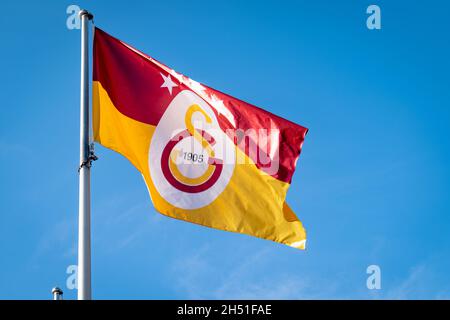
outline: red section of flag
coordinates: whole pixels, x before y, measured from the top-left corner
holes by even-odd
[[[93,71],[93,80],[100,82],[109,95],[116,108],[123,114],[135,120],[156,126],[158,122],[172,98],[167,90],[161,90],[161,85],[163,82],[162,73],[167,77],[167,72],[161,69],[147,58],[131,50],[120,41],[98,28],[95,31]],[[181,87],[175,87],[172,94],[176,95]],[[174,83],[178,80],[173,79]]]
[[[301,152],[301,149],[308,129],[241,100],[214,89],[208,88],[218,99],[222,100],[225,106],[231,113],[235,119],[236,129],[246,132],[253,129],[256,133],[260,130],[264,130],[269,132],[277,129],[279,130],[278,143],[278,152],[275,152],[276,159],[270,157],[271,162],[278,161],[278,170],[274,174],[270,169],[272,163],[267,163],[264,158],[269,156],[261,156],[261,153],[266,153],[271,150],[267,147],[264,142],[258,140],[254,141],[246,135],[244,139],[236,141],[235,142],[256,164],[258,168],[266,172],[279,180],[290,183],[295,170],[296,162]],[[221,126],[224,131],[234,127],[223,115],[219,115],[218,119]],[[257,150],[251,147],[253,143],[257,143]]]
[[[232,137],[239,148],[245,152],[256,164],[261,169],[277,179],[290,183],[294,172],[297,159],[300,154],[302,145],[308,129],[273,114],[243,101],[201,84],[201,92],[199,92],[199,84],[181,75],[174,76],[173,71],[168,67],[97,28],[95,32],[93,81],[100,81],[117,109],[123,114],[138,121],[156,126],[173,98],[182,90],[190,90],[196,93],[209,103],[215,112],[221,128],[225,131],[246,133],[250,130],[258,131],[279,132],[272,138],[277,140],[267,142],[270,146],[274,146],[278,149],[270,157],[271,150],[266,147],[263,142],[247,137],[240,140],[238,134]],[[171,90],[161,89],[165,77],[170,77],[175,85]],[[265,163],[268,156],[271,162],[277,162],[277,169],[275,173],[270,170],[270,163]],[[212,103],[210,97],[220,101],[224,109],[220,110]],[[251,148],[253,143],[257,148]]]

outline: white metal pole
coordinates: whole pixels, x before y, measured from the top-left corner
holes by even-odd
[[[81,79],[80,102],[80,156],[79,179],[79,222],[78,245],[78,300],[91,300],[91,265],[90,210],[90,164],[91,164],[89,144],[89,62],[88,25],[93,16],[85,10],[81,10],[79,14],[81,21]]]

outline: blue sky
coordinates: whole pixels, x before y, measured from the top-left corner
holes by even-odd
[[[310,129],[287,199],[308,230],[308,250],[304,252],[256,238],[206,228],[164,217],[153,210],[144,182],[140,175],[125,158],[100,146],[95,147],[100,160],[93,165],[92,178],[93,297],[98,299],[167,298],[293,298],[362,298],[450,298],[450,208],[449,193],[450,115],[448,14],[450,6],[446,1],[372,1],[382,8],[382,30],[366,29],[367,1],[301,1],[280,3],[276,1],[129,1],[40,2],[8,1],[3,3],[0,24],[1,52],[0,183],[0,298],[48,299],[53,285],[62,286],[66,299],[76,298],[76,291],[66,288],[66,267],[77,263],[78,158],[79,120],[79,31],[66,29],[66,6],[75,3],[94,12],[97,26],[196,80],[264,108]],[[382,290],[368,290],[366,286],[366,267],[372,264],[380,265],[382,275]]]

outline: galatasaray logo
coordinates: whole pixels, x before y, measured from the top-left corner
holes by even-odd
[[[211,123],[212,121],[208,114],[196,104],[192,104],[187,110],[185,118],[185,122],[187,129],[181,132],[171,139],[164,149],[161,158],[161,166],[164,176],[171,185],[181,191],[192,193],[196,193],[204,191],[210,188],[217,181],[221,174],[223,165],[222,160],[214,158],[215,154],[213,147],[215,143],[215,139],[204,130],[196,129],[192,121],[193,115],[196,111],[203,115],[207,123]],[[207,153],[201,152],[197,153],[194,142],[197,142]],[[195,168],[188,173],[183,173],[180,167],[184,165],[189,169]],[[191,140],[189,145],[183,144],[182,140],[187,138]],[[194,173],[190,174],[193,170],[203,172],[198,176]],[[195,170],[196,165],[199,169]]]
[[[186,90],[179,93],[172,101],[159,122],[152,137],[149,153],[149,165],[151,177],[156,188],[163,198],[173,205],[185,209],[195,209],[208,205],[222,193],[231,178],[235,165],[235,145],[220,128],[214,113],[211,108],[206,102],[191,91]]]

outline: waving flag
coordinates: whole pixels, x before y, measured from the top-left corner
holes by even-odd
[[[214,228],[247,234],[304,249],[306,237],[302,224],[285,202],[286,193],[290,184],[306,133],[307,129],[252,105],[199,83],[181,74],[121,41],[96,28],[94,43],[93,97],[93,124],[95,141],[125,156],[142,174],[156,210],[165,215]]]

